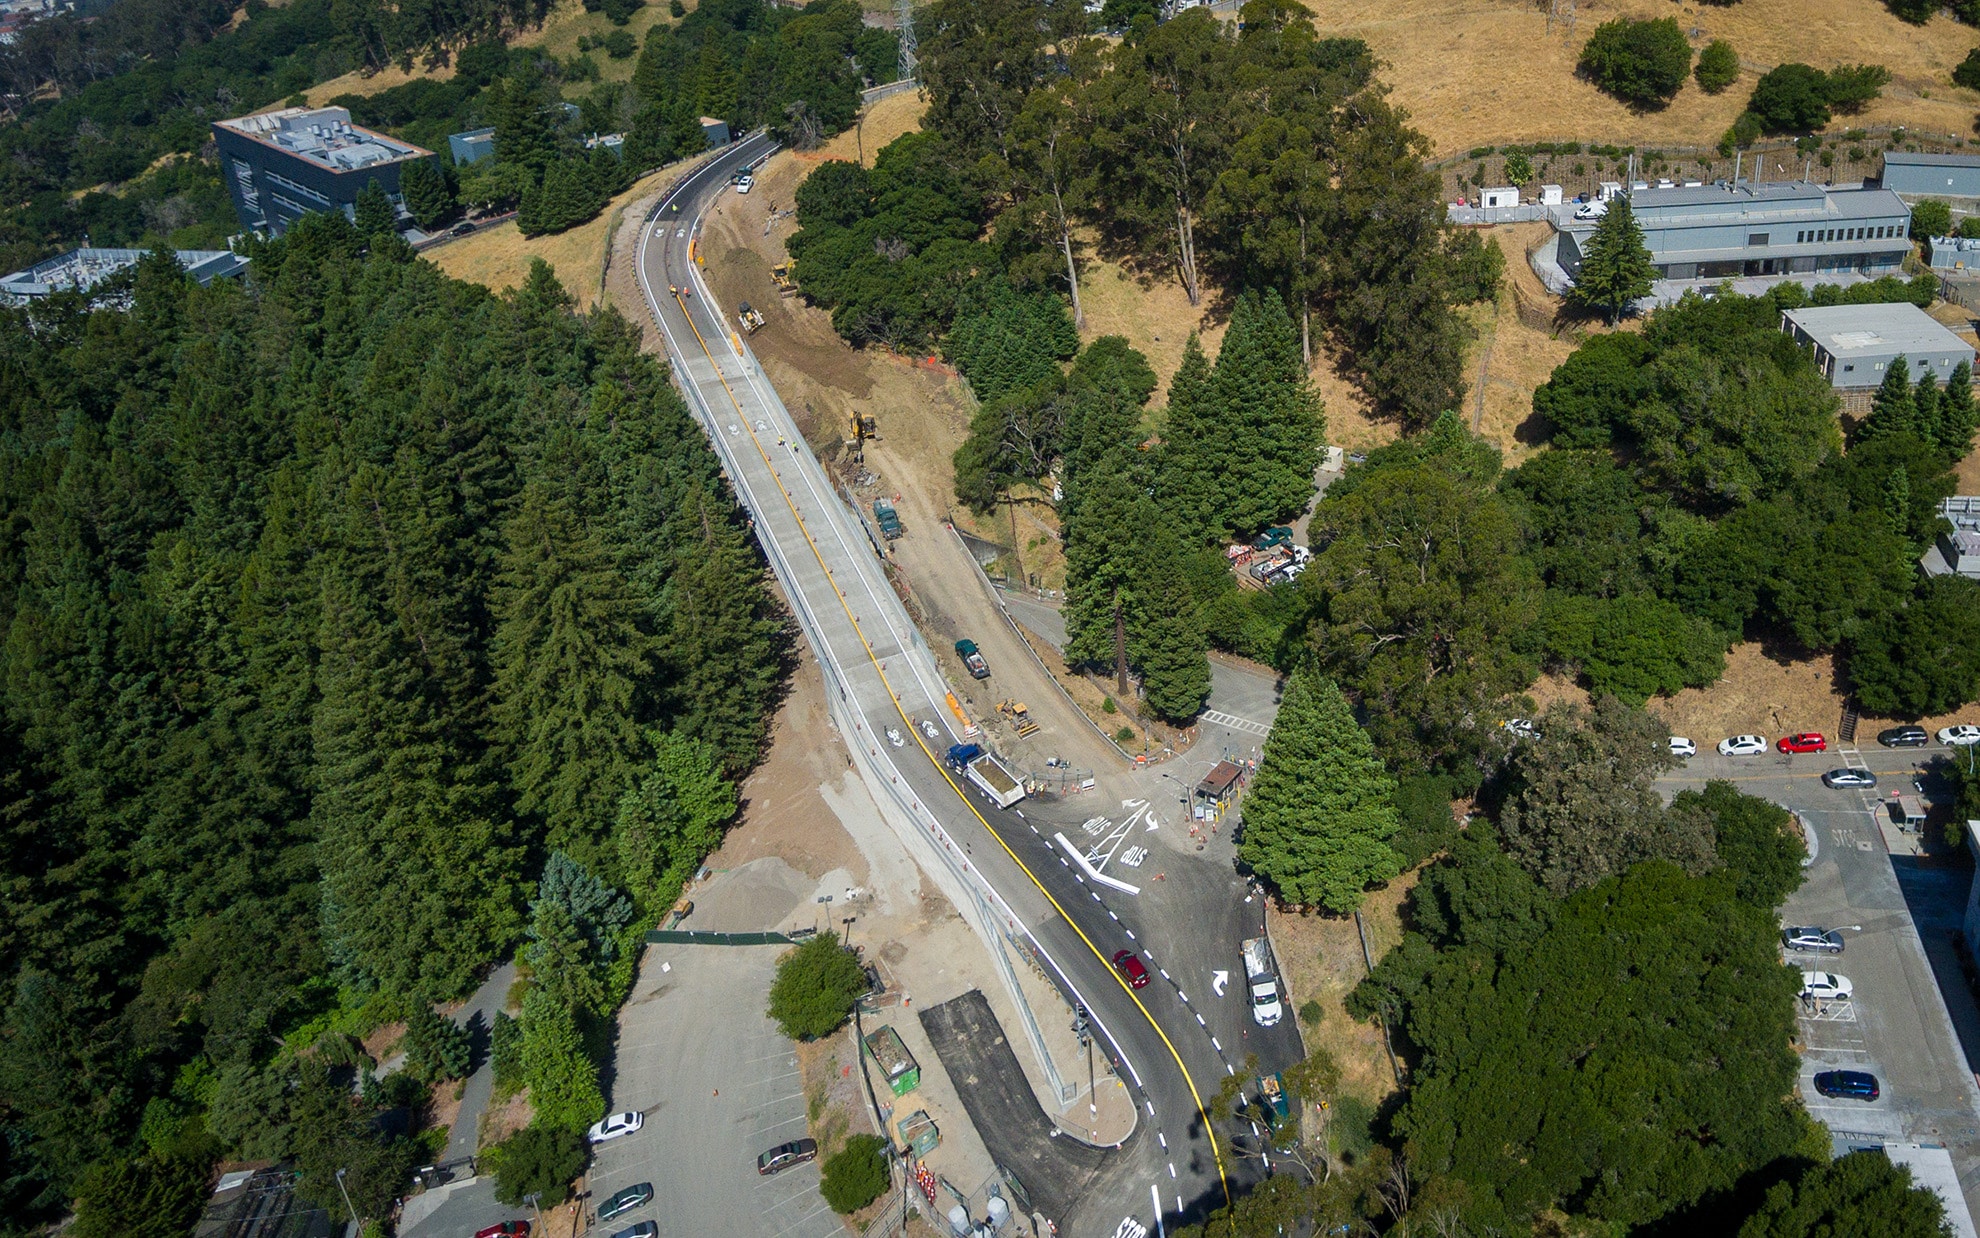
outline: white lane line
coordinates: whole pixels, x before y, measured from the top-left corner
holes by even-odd
[[[1213,1035],[1212,1039],[1213,1047],[1221,1054],[1223,1051],[1220,1043],[1217,1038]]]
[[[1156,1111],[1151,1101],[1145,1101],[1145,1103],[1148,1115],[1152,1118],[1155,1116]]]
[[[1167,1146],[1165,1134],[1158,1131],[1158,1139],[1163,1150],[1167,1151]]]
[[[1172,1161],[1167,1164],[1168,1171],[1172,1179],[1176,1179],[1178,1176]]]
[[[1135,935],[1131,930],[1123,929],[1127,937],[1131,940],[1137,940]]]
[[[1204,1018],[1201,1013],[1196,1013],[1196,1019],[1200,1026],[1206,1026]]]

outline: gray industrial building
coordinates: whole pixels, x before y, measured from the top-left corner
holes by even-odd
[[[1634,189],[1628,197],[1660,280],[1717,279],[1797,273],[1854,273],[1873,277],[1898,272],[1909,249],[1909,210],[1894,192],[1879,188],[1837,189],[1799,181],[1756,184],[1745,180],[1704,186]],[[1573,221],[1562,226],[1558,261],[1571,274],[1576,271],[1597,221]]]
[[[212,126],[227,186],[243,226],[253,232],[279,236],[293,221],[310,212],[340,211],[350,216],[360,190],[377,180],[396,204],[400,199],[399,174],[406,162],[434,157],[431,151],[352,124],[345,107],[285,109],[217,122]]]
[[[1882,383],[1889,365],[1899,357],[1905,358],[1912,381],[1929,372],[1942,384],[1961,362],[1972,363],[1977,350],[1910,302],[1801,308],[1782,312],[1782,329],[1799,343],[1811,347],[1817,365],[1838,390],[1874,388]]]
[[[1980,199],[1980,156],[1887,151],[1883,157],[1882,188],[1899,194],[1908,203],[1922,198],[1935,198],[1949,200]]]
[[[448,140],[451,155],[456,165],[464,167],[493,156],[495,131],[491,126],[449,135]]]
[[[0,304],[19,306],[65,291],[87,293],[116,274],[136,265],[149,252],[142,249],[87,247],[75,249],[0,278]],[[234,276],[247,266],[249,260],[229,251],[175,251],[181,267],[203,286],[218,278]]]

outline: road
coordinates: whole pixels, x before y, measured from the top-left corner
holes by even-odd
[[[1945,749],[1885,750],[1867,742],[1860,750],[1732,758],[1705,751],[1658,781],[1665,795],[1717,778],[1798,812],[1811,829],[1814,854],[1805,882],[1783,907],[1783,923],[1841,928],[1846,944],[1842,956],[1788,955],[1790,966],[1845,974],[1854,985],[1854,1001],[1828,1010],[1804,1010],[1800,1028],[1804,1048],[1799,1084],[1806,1107],[1832,1134],[1837,1150],[1888,1140],[1943,1144],[1951,1151],[1969,1207],[1980,1207],[1980,1094],[1973,1071],[1980,1060],[1980,1015],[1964,982],[1949,934],[1962,920],[1971,874],[1962,866],[1891,852],[1878,795],[1912,787],[1912,778]],[[1883,1096],[1869,1103],[1822,1098],[1811,1084],[1815,1072],[1839,1068],[1867,1070],[1879,1077]],[[1825,770],[1846,766],[1871,769],[1882,784],[1877,791],[1828,789],[1819,778]]]
[[[671,189],[639,242],[638,276],[684,392],[714,444],[827,678],[827,692],[870,779],[928,834],[902,837],[909,850],[938,846],[950,853],[936,860],[995,889],[985,917],[1007,910],[1071,1000],[1086,1004],[1143,1105],[1144,1124],[1060,1223],[1063,1233],[1155,1232],[1155,1199],[1169,1222],[1198,1219],[1263,1170],[1231,1157],[1204,1120],[1203,1108],[1227,1072],[1231,1045],[1261,1044],[1268,1065],[1281,1065],[1299,1052],[1290,1019],[1269,1035],[1249,1036],[1239,1000],[1211,996],[1209,968],[1196,965],[1140,992],[1128,988],[1108,962],[1118,947],[1151,944],[1157,970],[1182,933],[1137,897],[1110,890],[1106,900],[1053,846],[1049,837],[1097,813],[1074,802],[1029,802],[1005,813],[982,803],[952,780],[938,757],[960,732],[937,662],[893,591],[857,519],[838,497],[773,390],[710,302],[691,253],[696,220],[734,172],[767,156],[774,147],[760,136],[738,144]],[[1252,910],[1229,868],[1191,862],[1167,874],[1156,902],[1205,897],[1231,908],[1221,924],[1214,917],[1186,922],[1189,937],[1210,943],[1191,958],[1222,956],[1236,966],[1236,943]],[[908,739],[899,749],[880,738],[890,726]]]

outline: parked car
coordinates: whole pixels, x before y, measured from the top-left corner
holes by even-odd
[[[1574,213],[1574,219],[1583,221],[1598,219],[1607,212],[1607,203],[1591,202],[1578,207]]]
[[[1791,951],[1834,954],[1841,954],[1845,949],[1843,937],[1839,931],[1826,929],[1819,926],[1790,926],[1782,930],[1783,947]]]
[[[1821,734],[1809,732],[1786,736],[1779,740],[1777,746],[1781,753],[1816,753],[1825,751],[1827,746],[1825,737]]]
[[[759,1175],[771,1175],[798,1164],[814,1160],[817,1155],[817,1145],[814,1139],[802,1138],[769,1149],[758,1157],[758,1169]]]
[[[1730,737],[1721,741],[1716,747],[1720,755],[1729,756],[1742,756],[1763,754],[1767,749],[1766,739],[1760,736],[1748,734]]]
[[[1145,987],[1149,981],[1148,971],[1136,952],[1129,950],[1120,950],[1112,958],[1112,963],[1131,988],[1138,989]]]
[[[1938,741],[1950,746],[1965,746],[1980,744],[1980,726],[1968,724],[1961,724],[1941,729],[1937,734]]]
[[[1687,737],[1673,736],[1668,739],[1669,750],[1672,756],[1683,758],[1688,758],[1696,755],[1697,747],[1693,740]]]
[[[656,1221],[642,1221],[612,1234],[609,1238],[658,1238],[659,1230]]]
[[[613,1219],[650,1202],[654,1196],[654,1189],[651,1183],[641,1183],[621,1189],[600,1204],[597,1211],[597,1220],[604,1221]]]
[[[1831,788],[1873,788],[1877,786],[1877,777],[1872,771],[1846,768],[1837,768],[1822,775],[1822,781]]]
[[[1501,723],[1502,727],[1517,738],[1529,740],[1537,740],[1541,738],[1541,731],[1532,720],[1523,718],[1510,718]]]
[[[482,1228],[476,1232],[475,1238],[527,1238],[531,1229],[530,1221],[521,1219],[502,1222]]]
[[[748,194],[753,188],[753,177],[746,174],[739,178],[736,184],[736,192],[739,194]]]
[[[1853,996],[1853,985],[1847,977],[1820,971],[1802,971],[1803,985],[1801,995],[1804,999],[1823,1000],[1847,1000]]]
[[[638,1131],[643,1125],[643,1114],[636,1111],[628,1111],[610,1115],[590,1127],[587,1133],[588,1142],[595,1144],[610,1141]]]
[[[1860,1099],[1872,1102],[1880,1097],[1880,1086],[1875,1076],[1866,1072],[1843,1070],[1818,1072],[1812,1079],[1817,1092],[1826,1097]]]
[[[1930,742],[1931,737],[1924,727],[1912,725],[1886,729],[1878,734],[1877,740],[1880,745],[1893,748],[1923,747]]]

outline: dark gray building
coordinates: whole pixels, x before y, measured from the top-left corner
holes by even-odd
[[[1980,199],[1980,156],[1886,151],[1881,182],[1882,187],[1898,194],[1909,202],[1922,198],[1957,199]]]
[[[1812,349],[1817,366],[1828,376],[1833,386],[1842,390],[1873,388],[1881,384],[1891,361],[1904,356],[1912,382],[1930,372],[1942,385],[1961,362],[1972,363],[1976,349],[1911,303],[1807,307],[1783,312],[1781,329]]]
[[[451,154],[457,166],[464,167],[494,155],[494,128],[487,127],[449,135],[448,140]]]
[[[1799,181],[1755,184],[1744,181],[1705,186],[1634,189],[1628,196],[1660,280],[1714,279],[1797,273],[1855,273],[1871,276],[1898,272],[1909,247],[1909,210],[1894,192],[1881,189],[1835,189]],[[1560,263],[1571,274],[1579,267],[1582,251],[1597,225],[1592,221],[1574,221],[1561,228]]]
[[[396,204],[400,200],[399,177],[402,166],[413,160],[434,157],[430,151],[350,123],[349,110],[339,107],[285,109],[217,122],[212,126],[227,185],[243,227],[258,233],[278,236],[296,219],[313,211],[340,211],[349,216],[359,192],[371,181],[379,182]]]

